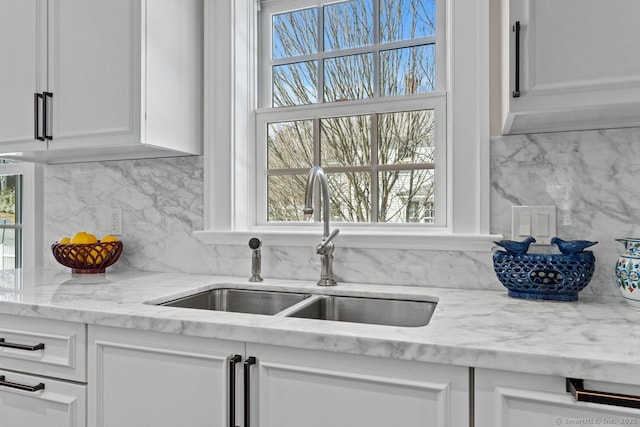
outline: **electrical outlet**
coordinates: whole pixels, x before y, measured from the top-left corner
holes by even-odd
[[[122,208],[113,208],[108,210],[108,226],[109,234],[114,235],[122,235],[123,226],[122,217]]]

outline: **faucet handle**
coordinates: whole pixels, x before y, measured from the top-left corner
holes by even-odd
[[[256,237],[254,237],[249,240],[249,245],[250,249],[255,250],[256,250],[260,248],[262,243],[261,240]]]
[[[318,244],[316,248],[316,252],[320,254],[321,252],[326,250],[328,246],[331,242],[339,233],[339,229],[336,228],[325,238],[323,240],[320,244]]]
[[[262,243],[258,238],[255,237],[250,239],[249,246],[252,251],[251,270],[251,276],[249,280],[251,282],[260,282],[264,280],[261,276],[261,254],[260,247]]]

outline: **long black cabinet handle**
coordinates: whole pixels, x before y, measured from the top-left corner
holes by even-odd
[[[0,378],[0,386],[18,389],[26,391],[33,392],[40,390],[44,390],[46,384],[40,383],[34,386],[31,386],[5,381],[5,377],[3,374]]]
[[[6,342],[4,338],[0,338],[0,347],[4,347],[9,348],[31,351],[41,350],[45,348],[45,344],[43,343],[39,343],[35,345],[28,345],[18,344]]]
[[[512,93],[513,98],[520,97],[520,31],[521,27],[520,25],[520,21],[516,21],[512,28],[515,33],[515,84],[514,82],[515,87]]]
[[[40,122],[39,118],[40,104],[40,100],[43,100],[43,95],[39,93],[34,93],[34,139],[39,140],[44,142],[45,138],[40,136],[39,127]]]
[[[250,427],[250,375],[251,365],[255,365],[257,361],[255,357],[251,356],[246,359],[244,363],[244,420],[245,422],[244,427]]]
[[[239,355],[232,355],[229,360],[229,427],[236,427],[235,422],[236,403],[235,399],[236,389],[236,364],[240,362],[243,358]]]
[[[572,394],[575,400],[579,401],[596,403],[633,408],[640,408],[640,396],[637,396],[597,391],[587,390],[584,389],[584,383],[582,379],[576,379],[566,378],[566,391]]]
[[[53,93],[49,92],[43,92],[43,97],[44,95],[43,102],[43,133],[44,139],[48,140],[52,140],[53,139],[52,135],[48,135],[47,133],[49,125],[48,121],[48,117],[47,98],[51,98],[53,97]]]

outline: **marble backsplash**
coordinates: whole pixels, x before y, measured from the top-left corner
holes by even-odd
[[[122,207],[126,250],[121,259],[113,268],[131,267],[149,271],[174,271],[249,276],[250,256],[248,247],[204,245],[193,236],[192,231],[203,229],[203,161],[197,157],[56,165],[45,167],[45,266],[56,266],[47,244],[79,230],[89,230],[106,235],[108,228],[107,209],[114,207]],[[557,205],[557,235],[569,239],[586,239],[600,241],[593,249],[597,259],[596,272],[591,284],[584,292],[613,295],[617,292],[612,283],[613,266],[622,246],[613,240],[618,237],[638,235],[640,224],[640,187],[636,188],[633,179],[640,168],[636,155],[640,155],[640,128],[621,129],[496,137],[491,140],[491,232],[511,236],[511,205]],[[490,252],[449,252],[410,250],[374,250],[343,248],[337,247],[335,269],[342,281],[481,289],[503,289],[493,273]],[[319,275],[319,261],[312,248],[273,247],[263,242],[263,273],[264,277],[315,280]]]
[[[491,149],[491,216],[492,232],[510,235],[510,214],[512,205],[556,205],[557,235],[566,239],[586,239],[600,242],[592,248],[596,258],[596,271],[591,284],[587,289],[598,294],[618,294],[613,282],[614,265],[624,246],[613,239],[640,235],[640,188],[634,183],[640,169],[640,128],[616,129],[512,136],[493,139]]]

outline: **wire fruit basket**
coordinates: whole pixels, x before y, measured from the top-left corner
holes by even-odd
[[[101,242],[90,244],[64,244],[56,243],[52,244],[53,257],[61,264],[72,269],[72,274],[98,274],[106,272],[106,268],[114,264],[119,258],[123,249],[123,244],[119,241],[114,242]]]

